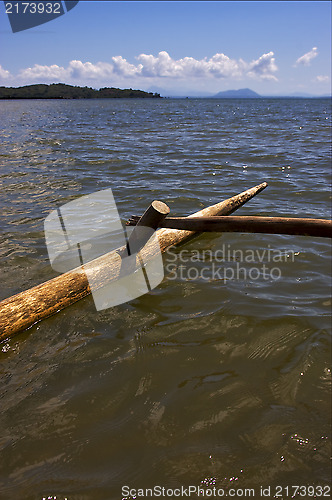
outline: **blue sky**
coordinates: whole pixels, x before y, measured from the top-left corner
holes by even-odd
[[[81,0],[77,6],[61,17],[42,25],[22,32],[12,33],[3,2],[0,0],[0,85],[15,86],[37,83],[53,83],[60,82],[94,87],[109,86],[149,90],[163,89],[164,94],[213,94],[219,91],[248,87],[262,94],[274,95],[300,92],[318,95],[331,93],[331,3],[327,1],[260,1],[256,2],[220,1],[145,1],[95,1]]]

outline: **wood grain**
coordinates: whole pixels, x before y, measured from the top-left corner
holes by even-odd
[[[91,293],[86,271],[93,277],[94,286],[100,287],[112,280],[118,279],[121,268],[121,257],[118,251],[112,251],[82,266],[76,268],[59,276],[0,302],[0,341],[5,340],[12,335],[25,329],[73,304]],[[263,183],[226,200],[199,211],[188,217],[208,217],[218,215],[227,215],[232,213],[264,189],[268,183]],[[171,246],[181,243],[196,234],[195,231],[162,228],[156,232],[162,253]],[[149,245],[149,241],[143,248],[140,253],[144,261],[151,257],[155,254],[155,245]]]

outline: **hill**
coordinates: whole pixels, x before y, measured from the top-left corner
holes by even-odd
[[[252,89],[245,88],[245,89],[234,90],[222,91],[212,97],[216,98],[260,98],[261,96],[257,93],[251,90]]]
[[[128,89],[109,88],[105,87],[98,90],[88,87],[73,86],[61,83],[48,85],[44,84],[38,84],[19,87],[0,87],[0,99],[79,99],[102,98],[160,98],[160,94],[138,90]]]

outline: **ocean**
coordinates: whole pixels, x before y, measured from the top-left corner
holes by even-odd
[[[201,498],[228,496],[261,498],[330,497],[331,415],[331,248],[329,239],[299,236],[229,233],[205,233],[164,255],[165,280],[147,294],[120,305],[97,312],[90,296],[0,344],[0,500],[112,500],[137,498],[190,496]],[[154,199],[166,202],[172,216],[184,216],[266,181],[269,186],[234,214],[331,219],[331,101],[327,99],[262,99],[175,99],[21,100],[0,102],[0,230],[0,301],[58,275],[49,262],[44,233],[44,220],[53,210],[84,195],[111,188],[122,222],[143,212]]]

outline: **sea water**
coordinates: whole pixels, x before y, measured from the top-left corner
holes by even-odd
[[[198,487],[241,496],[250,487],[259,499],[265,491],[285,499],[302,491],[307,497],[327,493],[330,477],[331,366],[330,295],[330,240],[312,237],[210,232],[164,254],[165,279],[149,293],[124,304],[97,312],[90,296],[0,344],[0,499],[112,500],[150,494],[143,489],[163,488],[174,499],[180,488]],[[241,215],[331,218],[330,163],[331,104],[329,99],[113,99],[99,100],[0,101],[0,229],[0,300],[57,276],[48,259],[43,223],[48,214],[63,204],[99,190],[111,188],[123,223],[132,215],[141,215],[154,198],[168,203],[173,216],[184,216],[266,181],[269,186],[235,213]],[[308,489],[295,491],[293,485]]]

